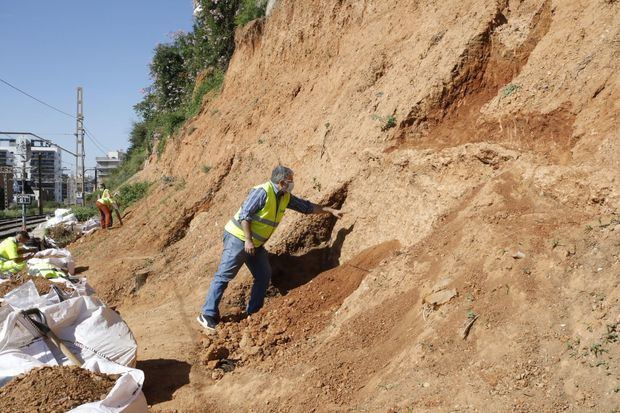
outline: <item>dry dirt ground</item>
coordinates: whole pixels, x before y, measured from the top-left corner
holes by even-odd
[[[620,309],[619,112],[620,4],[614,0],[512,1],[319,0],[308,2],[281,0],[268,20],[253,22],[236,34],[237,48],[220,94],[206,97],[201,113],[170,138],[162,156],[153,155],[136,179],[152,182],[148,197],[129,209],[125,226],[84,238],[70,247],[100,295],[119,310],[139,340],[139,366],[146,374],[145,394],[154,412],[329,412],[428,412],[611,412],[620,410]],[[250,187],[265,180],[278,161],[294,168],[297,195],[347,210],[343,220],[289,213],[268,246],[275,272],[264,310],[248,319],[241,313],[252,279],[245,268],[230,286],[221,306],[225,321],[215,336],[203,335],[195,319],[220,256],[223,226],[239,206]]]

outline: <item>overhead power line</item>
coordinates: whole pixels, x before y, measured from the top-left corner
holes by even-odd
[[[102,145],[94,136],[90,131],[85,128],[83,129],[86,131],[86,135],[90,138],[92,142],[99,150],[103,152],[104,155],[106,155],[109,150],[106,151],[105,146]]]
[[[34,100],[41,104],[42,104],[58,112],[74,119],[76,118],[75,116],[70,114],[47,103],[42,100],[37,98],[30,94],[26,92],[6,81],[0,78],[0,82],[1,82],[17,91]]]
[[[4,79],[0,78],[0,82],[23,94],[28,97],[49,108],[73,119],[78,119],[73,115],[68,113],[34,96],[15,86]],[[97,139],[92,132],[85,128],[86,135],[90,137],[93,143],[104,155],[111,150],[106,149],[105,145],[101,144]],[[73,134],[69,134],[59,133],[53,135],[75,135]]]

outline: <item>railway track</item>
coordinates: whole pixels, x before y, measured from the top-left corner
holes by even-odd
[[[0,239],[5,237],[10,236],[21,229],[22,223],[22,218],[6,218],[4,219],[0,219]],[[39,224],[46,221],[46,215],[35,215],[26,217],[26,226],[29,231],[35,228]]]

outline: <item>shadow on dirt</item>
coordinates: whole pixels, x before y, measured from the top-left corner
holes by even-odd
[[[89,266],[79,266],[75,268],[75,274],[80,274],[85,272],[89,270]]]
[[[189,377],[191,365],[182,361],[171,359],[152,359],[146,360],[138,361],[136,368],[143,370],[145,374],[145,381],[143,389],[146,398],[149,405],[155,404],[171,400],[173,395],[176,390],[190,382]]]
[[[339,230],[334,241],[331,246],[325,246],[311,249],[307,252],[299,256],[287,254],[269,254],[269,258],[272,269],[272,285],[277,289],[280,294],[284,295],[289,291],[307,283],[324,271],[337,267],[340,263],[341,250],[346,236],[353,231],[354,225],[352,225],[348,228],[343,228]]]
[[[237,323],[243,320],[248,317],[247,313],[243,312],[240,312],[231,314],[227,314],[222,316],[220,322],[225,323],[233,322]]]

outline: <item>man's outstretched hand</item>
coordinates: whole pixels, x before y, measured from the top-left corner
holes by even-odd
[[[342,218],[342,217],[344,213],[342,210],[335,209],[327,207],[324,207],[323,210],[331,214],[338,219]]]

